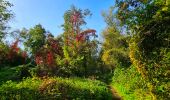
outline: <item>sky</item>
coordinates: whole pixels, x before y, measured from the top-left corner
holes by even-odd
[[[10,8],[13,12],[15,16],[9,23],[13,30],[18,29],[22,29],[23,27],[28,29],[33,27],[38,24],[41,24],[45,29],[49,31],[55,36],[56,36],[62,33],[63,31],[62,27],[60,26],[64,23],[63,16],[65,11],[69,9],[71,5],[74,5],[79,8],[84,9],[89,9],[93,15],[89,18],[85,21],[87,21],[87,25],[84,27],[88,28],[95,29],[100,38],[100,34],[102,31],[106,26],[106,25],[103,18],[101,14],[103,10],[104,11],[107,11],[111,5],[112,7],[114,3],[114,0],[7,0],[10,1],[14,6],[11,8]]]

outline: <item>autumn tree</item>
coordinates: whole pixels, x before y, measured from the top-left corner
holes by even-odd
[[[55,74],[56,69],[57,65],[56,60],[55,62],[56,57],[61,56],[63,55],[61,46],[60,45],[59,40],[54,38],[54,37],[51,33],[46,31],[42,26],[42,25],[38,24],[40,25],[36,25],[35,27],[28,30],[24,29],[20,31],[20,36],[22,37],[21,41],[22,40],[26,50],[27,50],[31,57],[38,67],[38,75],[41,76],[48,75],[49,73],[51,74]]]
[[[87,64],[90,65],[87,60],[89,59],[89,61],[91,56],[92,58],[92,55],[95,55],[93,51],[96,50],[97,46],[97,41],[94,40],[90,38],[92,36],[96,37],[96,34],[95,36],[96,31],[94,29],[90,29],[84,30],[83,31],[82,26],[86,24],[85,20],[86,16],[90,16],[91,14],[89,10],[88,9],[84,10],[79,9],[74,6],[72,6],[71,9],[66,11],[64,15],[64,21],[65,21],[63,25],[64,29],[64,48],[63,46],[65,60],[65,64],[69,72],[72,73],[72,71],[73,71],[82,75],[82,73],[87,73]]]

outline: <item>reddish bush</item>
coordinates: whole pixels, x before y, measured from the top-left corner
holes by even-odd
[[[3,44],[3,47],[5,48],[0,48],[0,65],[3,66],[8,66],[6,65],[15,66],[25,64],[27,59],[28,59],[27,53],[26,52],[21,50],[18,46],[19,41],[17,40],[13,43],[11,43],[13,44],[9,46],[5,44]]]
[[[35,60],[36,64],[42,66],[43,64],[43,66],[48,68],[49,69],[54,68],[56,66],[55,63],[55,55],[59,55],[62,56],[62,49],[59,44],[57,40],[53,39],[53,37],[48,37],[46,46],[42,47],[42,49],[37,52],[35,56]]]

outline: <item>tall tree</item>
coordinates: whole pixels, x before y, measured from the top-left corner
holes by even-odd
[[[20,33],[24,36],[21,37],[25,38],[25,43],[24,44],[27,50],[28,52],[29,50],[31,54],[34,55],[39,51],[42,46],[43,48],[44,43],[45,45],[46,33],[47,33],[46,30],[41,26],[43,25],[38,24],[40,25],[36,25],[33,29],[32,27],[30,30],[24,32],[24,31]]]
[[[7,24],[10,19],[12,18],[13,14],[12,13],[8,8],[12,6],[12,4],[7,1],[1,0],[0,1],[0,40],[1,42],[3,37],[4,39],[4,37],[7,33],[6,29],[8,29],[8,28]]]
[[[170,34],[170,24],[169,26],[170,18],[170,1],[168,0],[116,0],[116,10],[117,8],[116,15],[117,17],[123,26],[130,32],[132,37],[130,43],[130,56],[131,60],[138,70],[147,81],[150,92],[153,96],[153,99],[166,99],[170,98],[169,91],[170,86],[167,86],[169,79],[170,81],[169,74],[169,70],[170,66],[169,62],[170,44],[169,46]]]
[[[74,71],[81,72],[80,69],[84,69],[84,71],[86,71],[87,67],[87,60],[90,56],[91,58],[92,52],[91,53],[92,48],[96,49],[96,44],[97,42],[90,39],[90,36],[96,36],[95,33],[96,32],[94,29],[90,29],[84,30],[83,31],[82,26],[86,24],[85,20],[86,16],[87,16],[91,15],[90,11],[87,9],[84,10],[78,9],[74,6],[72,6],[71,9],[66,11],[64,15],[64,21],[65,21],[63,26],[64,28],[64,49],[63,47],[65,59],[69,64],[73,64],[74,67],[76,67],[76,71],[74,68]],[[82,66],[84,67],[79,67],[78,69],[78,66]],[[72,61],[75,59],[77,61]],[[87,72],[83,72],[86,73],[88,73]]]
[[[124,34],[122,34],[120,28],[119,23],[116,19],[114,14],[113,13],[113,8],[110,8],[108,12],[107,14],[107,12],[103,12],[103,16],[107,25],[107,26],[103,32],[102,33],[104,40],[102,47],[102,51],[103,55],[102,56],[102,60],[104,61],[105,65],[106,65],[112,68],[115,68],[117,65],[122,64],[122,66],[127,67],[130,65],[130,60],[128,56],[128,51],[129,53],[128,46],[128,37]]]

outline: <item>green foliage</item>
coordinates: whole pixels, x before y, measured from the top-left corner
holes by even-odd
[[[114,75],[112,79],[113,81],[112,80],[112,85],[125,100],[152,100],[152,97],[148,89],[147,88],[147,84],[144,80],[140,74],[134,66],[130,66],[129,68],[122,68],[121,66],[117,66],[119,67],[116,67],[114,71]]]
[[[85,75],[83,74],[85,69],[84,68],[82,65],[83,61],[83,58],[82,57],[78,57],[70,59],[66,59],[66,58],[63,59],[58,57],[56,60],[56,61],[58,65],[59,71],[58,69],[57,75],[62,76],[68,77],[73,76],[81,76]]]
[[[169,8],[170,8],[169,0],[134,0],[130,1],[126,0],[117,0],[116,5],[117,12],[115,13],[120,22],[125,29],[126,30],[131,33],[131,39],[129,44],[130,46],[130,57],[132,62],[136,67],[137,69],[141,74],[147,83],[147,86],[149,90],[152,94],[152,98],[161,100],[168,99],[170,98],[169,91],[169,81],[170,79],[167,73],[169,72],[169,61],[167,56],[170,51],[169,50],[170,29],[169,25],[170,19],[169,14],[170,16],[170,12]]]
[[[26,65],[21,65],[16,68],[16,72],[18,77],[20,78],[18,79],[22,79],[27,77],[31,77],[31,73],[30,73],[32,65],[31,67],[31,64],[24,64]]]
[[[38,53],[38,51],[42,46],[43,48],[44,43],[45,45],[46,34],[46,30],[41,26],[43,25],[38,24],[40,25],[37,25],[33,28],[28,31],[28,33],[23,33],[22,37],[26,40],[25,41],[24,44],[26,49],[31,53],[34,55],[37,51]]]
[[[57,99],[61,100],[66,99],[73,100],[71,99],[95,100],[93,99],[98,100],[105,99],[110,100],[112,99],[110,91],[107,88],[105,84],[99,81],[91,80],[87,79],[73,78],[68,79],[67,77],[66,79],[60,78],[51,78],[41,79],[37,78],[33,77],[35,78],[30,78],[26,79],[19,83],[18,84],[14,82],[10,81],[9,81],[4,84],[0,86],[0,99],[15,99],[26,100],[49,99]]]
[[[8,58],[6,58],[9,50],[9,46],[5,44],[2,42],[0,42],[0,69],[7,64],[6,59]]]
[[[30,77],[32,76],[30,70],[31,72],[32,68],[31,64],[25,64],[27,65],[22,65],[13,67],[7,66],[0,69],[0,84],[2,84],[2,83],[7,81],[10,80],[15,81],[19,81],[23,79],[23,78]]]
[[[7,33],[6,31],[8,31],[6,29],[8,28],[6,24],[7,24],[7,22],[11,19],[13,15],[9,9],[7,9],[13,5],[7,1],[3,0],[0,0],[0,42],[2,42],[2,40]]]
[[[0,84],[2,84],[2,83],[7,81],[10,80],[17,81],[19,78],[17,74],[17,67],[11,67],[13,68],[9,67],[4,67],[6,68],[1,68],[0,71]]]
[[[124,67],[128,67],[131,63],[130,64],[130,60],[128,56],[128,44],[127,42],[128,40],[126,36],[120,34],[120,33],[115,25],[111,26],[107,26],[109,27],[104,30],[106,31],[103,31],[103,35],[105,40],[104,39],[103,48],[102,47],[103,51],[102,59],[106,65],[111,67],[112,68],[113,68],[119,64],[121,63]]]

